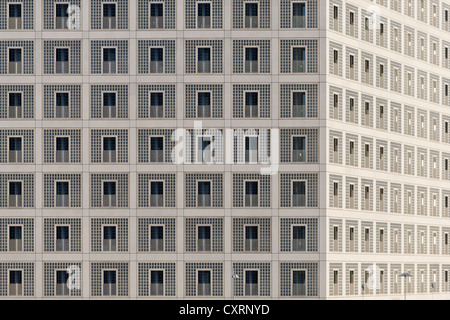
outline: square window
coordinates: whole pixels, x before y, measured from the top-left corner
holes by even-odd
[[[116,4],[114,3],[103,3],[103,29],[116,29],[117,24],[116,13]]]
[[[9,51],[9,60],[8,73],[11,74],[21,74],[23,73],[22,60],[22,49],[20,48],[9,48],[8,53]]]
[[[200,47],[198,48],[197,67],[197,72],[200,73],[211,73],[211,48],[207,47]]]
[[[258,3],[252,2],[254,3],[245,3],[245,28],[258,28]]]
[[[164,8],[163,3],[150,3],[150,29],[163,29],[164,27]]]
[[[202,29],[207,29],[211,28],[211,3],[205,2],[200,2],[198,3],[197,12],[197,28]]]
[[[69,102],[70,104],[69,92],[56,92],[55,95],[55,118],[60,119],[66,119],[70,118],[70,109]]]
[[[68,15],[69,4],[67,3],[56,3],[55,6],[55,29],[68,29],[68,23],[69,13]]]
[[[22,22],[23,24],[22,17],[22,4],[16,3],[9,3],[8,18],[8,29],[13,30],[23,29],[22,28]]]

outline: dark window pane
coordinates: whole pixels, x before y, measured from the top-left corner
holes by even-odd
[[[103,231],[104,229],[103,235],[103,239],[108,240],[112,240],[116,239],[116,227],[114,226],[104,226]]]
[[[151,184],[151,194],[154,195],[162,195],[164,193],[164,189],[163,182],[161,181],[152,181]]]
[[[69,58],[69,49],[65,48],[60,48],[56,49],[56,61],[59,62],[68,62]]]
[[[104,182],[104,195],[115,195],[116,193],[116,183],[114,182]]]
[[[56,231],[56,238],[59,240],[68,240],[69,238],[69,227],[67,226],[57,226]]]
[[[104,3],[103,6],[103,16],[106,17],[115,17],[116,15],[116,6],[117,5],[113,4]]]
[[[163,4],[159,3],[157,4],[151,4],[150,7],[150,13],[151,17],[163,17]]]
[[[56,191],[57,195],[68,195],[69,193],[69,182],[57,182],[56,185]]]

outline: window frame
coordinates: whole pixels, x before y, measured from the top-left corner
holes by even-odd
[[[260,163],[261,158],[260,155],[261,145],[260,147],[261,141],[260,137],[258,134],[254,134],[244,133],[242,138],[243,148],[243,153],[244,151],[243,158],[243,163],[246,164],[257,164]],[[257,161],[256,163],[254,162],[248,161],[250,162],[246,162],[245,156],[246,148],[246,138],[256,138],[257,140]]]
[[[261,203],[260,199],[261,193],[261,181],[257,179],[243,179],[243,193],[244,199],[243,204],[243,208],[261,208]],[[246,189],[246,183],[249,182],[251,183],[256,182],[257,184],[257,195],[258,205],[256,206],[246,206],[245,203],[245,196],[247,196]]]
[[[104,297],[117,297],[118,295],[118,285],[119,272],[118,268],[102,268],[101,271],[101,292],[102,292],[101,296]],[[115,281],[116,289],[116,294],[114,295],[104,295],[104,284],[105,286],[104,279],[105,271],[115,271],[115,275],[116,283]]]
[[[22,205],[18,207],[18,206],[13,207],[9,206],[9,199],[7,199],[7,202],[8,204],[6,208],[11,209],[21,209],[25,208],[24,194],[24,181],[19,179],[10,179],[12,180],[7,180],[7,198],[9,198],[10,194],[10,184],[20,182],[21,184],[21,191],[22,201]]]
[[[294,297],[307,297],[308,295],[308,280],[307,282],[308,276],[308,272],[306,268],[295,268],[291,269],[291,277],[292,281],[291,286],[291,296]],[[294,295],[293,292],[293,287],[294,283],[293,282],[294,276],[294,272],[304,272],[305,276],[305,285],[304,283],[305,289],[305,295]]]
[[[149,192],[149,204],[148,208],[164,208],[166,207],[165,198],[166,194],[165,189],[166,185],[164,184],[166,183],[164,179],[149,179],[148,184],[149,184],[148,188]],[[163,199],[163,205],[161,206],[152,206],[151,203],[151,194],[152,196],[151,189],[151,183],[153,182],[162,182],[163,184],[163,191],[162,195]],[[163,225],[162,225],[160,226],[165,226]]]
[[[55,180],[54,183],[54,202],[53,207],[56,208],[71,208],[71,181],[68,179],[62,179],[60,180]],[[69,206],[67,207],[63,207],[65,206],[60,207],[56,206],[57,188],[57,186],[59,182],[68,183],[68,190],[69,202]]]
[[[58,287],[57,286],[58,284],[58,272],[66,272],[67,275],[67,269],[61,268],[56,268],[52,271],[54,271],[54,288]],[[69,293],[67,296],[65,295],[57,295],[56,293],[56,289],[54,291],[54,296],[56,297],[70,297],[72,294],[72,290],[70,286],[67,286],[67,283],[66,281],[65,285],[66,285],[68,289]],[[70,279],[70,274],[69,277]]]
[[[54,49],[54,70],[53,74],[58,76],[65,75],[72,75],[71,70],[71,47],[69,46],[55,46]],[[67,61],[68,65],[68,69],[69,69],[67,73],[57,73],[56,71],[57,57],[57,51],[62,49],[63,50],[68,50],[68,59]]]
[[[101,204],[100,208],[111,208],[109,209],[119,208],[117,198],[118,198],[119,190],[119,183],[117,179],[102,179],[101,182]],[[113,206],[105,207],[103,206],[104,202],[104,196],[105,196],[104,192],[105,182],[115,182],[115,186],[116,192],[115,197],[116,195],[116,206],[112,207]]]
[[[165,119],[166,103],[165,104],[166,96],[165,90],[149,90],[148,93],[148,119],[152,120],[155,119]],[[154,117],[156,118],[151,117],[151,109],[152,105],[151,102],[152,98],[152,94],[162,94],[162,104],[163,112],[162,110],[163,116],[162,118]]]
[[[115,1],[103,2],[101,2],[101,8],[100,12],[101,16],[101,30],[119,30],[118,25],[118,3],[119,0]],[[112,5],[110,4],[114,4],[115,5],[115,9],[116,27],[114,28],[103,29],[104,23],[104,18],[105,18],[104,14],[105,4]]]
[[[55,89],[54,94],[54,116],[53,114],[54,118],[52,119],[65,120],[71,120],[71,92],[70,90],[66,91],[56,91]],[[67,93],[68,95],[68,101],[69,117],[67,118],[57,118],[56,116],[57,110],[56,110],[58,106],[57,105],[57,95],[60,94],[65,94]],[[69,70],[70,68],[70,62],[69,64]],[[103,97],[102,98],[103,100]]]
[[[308,163],[308,136],[306,135],[297,134],[293,134],[290,139],[291,141],[291,163]],[[304,155],[305,161],[301,162],[295,162],[293,158],[294,157],[293,153],[294,149],[294,138],[304,138],[304,151],[305,157]]]
[[[261,98],[261,90],[257,90],[244,90],[242,91],[243,103],[243,118],[246,119],[260,119]],[[249,93],[257,93],[258,97],[257,102],[257,106],[258,116],[256,117],[246,117],[246,110],[245,110],[247,105],[246,102],[246,94]]]
[[[213,295],[213,282],[214,276],[213,269],[211,268],[197,268],[195,274],[195,278],[196,296],[197,296],[203,297],[201,296],[212,297]],[[199,283],[199,273],[200,271],[204,271],[209,272],[210,280],[210,284],[209,282],[210,288],[210,295],[198,295]]]
[[[25,227],[23,223],[12,223],[6,225],[7,233],[7,248],[6,252],[11,253],[25,252],[24,248],[25,242],[24,244],[25,236]],[[9,248],[10,246],[10,239],[11,241],[10,234],[11,232],[10,227],[21,227],[21,231],[22,239],[21,237],[22,245],[22,250],[11,251]]]
[[[71,252],[72,251],[71,244],[71,225],[67,223],[58,223],[53,225],[54,229],[54,248],[53,253],[59,253],[66,254]],[[68,239],[69,247],[68,251],[60,251],[56,250],[57,236],[57,228],[60,227],[68,227],[68,233],[69,237]],[[56,195],[56,190],[55,193]]]
[[[213,29],[213,6],[213,2],[212,0],[208,0],[206,1],[197,1],[193,2],[195,3],[194,7],[195,7],[194,11],[194,15],[196,19],[196,28],[194,29],[203,30],[208,30]],[[210,20],[211,18],[210,24],[210,28],[199,28],[198,24],[199,12],[199,5],[201,4],[210,4]]]
[[[16,32],[20,30],[24,30],[23,26],[24,12],[24,3],[22,2],[8,2],[7,5],[7,12],[6,16],[7,24],[6,22],[7,28],[5,29],[9,30],[13,30]],[[10,29],[9,26],[9,19],[11,18],[9,14],[10,12],[10,7],[13,5],[20,5],[20,12],[22,21],[21,28],[14,29]]]
[[[291,68],[290,73],[293,74],[307,74],[308,68],[308,46],[306,45],[292,45],[291,48]],[[294,50],[297,49],[304,49],[304,55],[305,57],[304,62],[305,70],[302,72],[294,72],[293,68],[294,62]],[[259,55],[259,50],[258,53]]]
[[[24,288],[25,284],[24,283],[25,273],[23,268],[8,268],[7,271],[7,296],[10,297],[24,297]],[[11,276],[11,271],[20,271],[21,273],[21,277],[22,293],[19,295],[10,295],[10,288],[11,282],[10,284]]]
[[[65,164],[66,162],[60,162],[56,162],[56,155],[57,151],[61,151],[62,150],[57,150],[57,142],[58,138],[67,138],[68,140],[68,150],[67,150],[69,154],[69,162],[67,162],[68,164],[72,163],[71,162],[71,136],[69,135],[55,135],[54,138],[54,163],[63,164]]]
[[[294,229],[296,227],[304,227],[305,229],[305,240],[304,238],[305,244],[305,250],[303,251],[294,251],[292,243],[291,244],[291,250],[289,251],[294,252],[309,252],[308,247],[308,240],[309,242],[308,235],[308,225],[304,223],[295,223],[290,226],[291,235],[290,240],[293,241]]]
[[[67,4],[69,9],[71,5],[69,1],[63,1],[61,2],[57,1],[59,2],[54,2],[53,13],[54,11],[54,16],[53,27],[52,31],[54,30],[58,31],[71,30],[68,28],[56,28],[57,11],[57,7],[58,5],[62,5]],[[81,20],[81,15],[80,18]]]
[[[6,136],[7,144],[7,160],[9,160],[5,163],[10,164],[14,163],[14,165],[21,164],[26,164],[24,160],[25,160],[24,157],[25,136],[21,135],[8,135]],[[11,162],[9,161],[10,151],[11,151],[10,148],[11,141],[9,140],[12,138],[20,138],[21,140],[21,147],[22,147],[20,151],[22,152],[22,161],[18,162]]]
[[[195,180],[195,197],[196,199],[195,208],[214,208],[213,201],[214,203],[214,199],[213,184],[213,180],[211,179],[199,179]],[[198,206],[199,185],[198,184],[202,182],[209,182],[210,186],[210,206],[201,206],[203,207]]]
[[[7,105],[6,105],[8,110],[7,111],[7,118],[5,119],[14,119],[12,120],[21,119],[25,119],[24,116],[24,107],[25,93],[24,91],[12,90],[6,92]],[[11,118],[9,117],[10,111],[9,113],[10,103],[10,94],[17,94],[20,93],[21,95],[21,106],[19,106],[23,109],[21,111],[22,117],[18,118]]]
[[[119,103],[119,90],[102,90],[101,93],[101,119],[107,119],[109,120],[118,119],[118,115]],[[105,105],[105,94],[109,94],[110,93],[114,93],[115,95],[115,102],[116,112],[116,116],[114,119],[113,117],[105,118],[103,115],[103,110],[106,106]]]
[[[214,231],[213,224],[211,223],[196,223],[195,226],[195,252],[211,253],[214,252],[214,245],[213,247],[214,241],[213,242],[214,237]],[[199,242],[199,228],[201,227],[209,227],[210,229],[210,250],[208,251],[204,250],[202,251],[198,250]]]
[[[254,253],[261,252],[261,226],[260,224],[252,223],[246,223],[248,224],[243,224],[242,228],[243,232],[243,242],[244,240],[243,247],[243,252],[248,253]],[[247,239],[246,234],[246,228],[249,227],[256,227],[257,229],[257,245],[258,250],[246,250],[245,247],[245,243]]]
[[[102,164],[107,163],[118,164],[120,163],[119,158],[119,137],[120,136],[112,134],[114,135],[101,135],[101,145],[100,143],[101,151],[101,162]],[[103,153],[107,150],[104,150],[105,143],[105,138],[115,138],[116,150],[115,149],[116,155],[116,161],[112,162],[114,161],[105,162],[104,159],[104,155]]]
[[[119,53],[118,46],[101,46],[101,71],[100,75],[117,75],[121,74],[118,72],[118,58]],[[115,51],[115,61],[116,72],[114,73],[104,73],[104,59],[105,49],[114,49]]]
[[[308,116],[308,91],[306,90],[292,90],[290,91],[291,101],[291,107],[290,105],[291,113],[291,118],[294,119],[306,119],[308,118],[307,114]],[[293,113],[294,114],[293,110],[294,106],[294,95],[297,93],[304,94],[305,104],[305,116],[303,117],[294,117]]]
[[[165,238],[166,233],[166,229],[165,224],[149,224],[148,227],[148,240],[149,252],[157,252],[161,253],[166,252],[166,247],[165,249],[166,243],[165,245],[166,236]],[[152,251],[151,248],[151,239],[152,241],[151,234],[151,228],[154,227],[162,227],[163,229],[163,237],[162,242],[163,246],[162,251]]]
[[[196,45],[195,48],[195,57],[196,55],[195,64],[195,74],[214,74],[213,69],[213,46],[211,45]],[[210,51],[210,61],[209,59],[210,67],[210,72],[198,72],[199,61],[199,49],[201,49],[202,48],[208,48]]]
[[[213,119],[213,90],[195,90],[195,107],[196,111],[195,118],[198,119]],[[210,116],[208,117],[198,117],[199,103],[199,94],[201,93],[209,93],[210,97]],[[211,142],[212,144],[212,139]]]
[[[149,46],[148,51],[149,49],[148,58],[149,67],[148,74],[151,75],[162,75],[166,73],[166,65],[165,67],[166,61],[166,49],[164,45],[160,46]],[[152,49],[162,49],[162,65],[163,71],[161,72],[152,72],[151,68],[151,64],[152,60],[151,61],[152,53]]]
[[[260,24],[261,12],[260,1],[254,0],[244,0],[242,6],[242,13],[243,29],[253,30],[257,29],[260,29]],[[248,28],[245,26],[246,10],[246,4],[251,4],[249,3],[258,5],[257,6],[257,20],[258,24],[257,28],[251,28],[253,27]]]
[[[119,253],[118,246],[119,248],[119,227],[117,223],[102,223],[101,226],[101,230],[100,234],[101,238],[101,252],[104,253]],[[116,250],[112,251],[112,250],[107,251],[105,250],[103,241],[105,240],[104,236],[105,232],[105,227],[115,227],[116,236],[115,240],[116,242]]]
[[[156,163],[159,165],[164,164],[166,155],[165,154],[166,150],[165,146],[166,148],[165,136],[163,135],[149,135],[148,138],[148,149],[149,155],[148,153],[149,159],[148,163],[149,162],[150,164],[155,163]],[[163,140],[163,162],[152,162],[151,159],[151,151],[152,151],[151,147],[152,141],[151,143],[152,138],[162,138]],[[154,150],[157,151],[159,150]],[[165,180],[160,180],[163,181]]]
[[[149,280],[148,287],[148,296],[151,297],[162,297],[166,296],[166,270],[163,268],[149,268],[148,271],[148,282]],[[152,271],[162,272],[163,274],[163,280],[162,287],[163,291],[162,295],[152,295],[151,292],[151,284],[152,286],[151,277]]]
[[[261,55],[260,57],[261,50],[260,45],[244,45],[243,48],[243,74],[256,75],[261,74]],[[249,49],[254,49],[256,48],[257,50],[257,56],[258,72],[254,73],[255,72],[245,72],[245,66],[247,61],[246,56],[246,50]],[[249,62],[252,61],[254,60],[249,60]]]
[[[260,269],[254,268],[244,268],[243,271],[243,296],[246,297],[256,297],[260,296],[261,292],[260,291],[261,283],[260,279],[261,275],[261,273]],[[246,295],[245,292],[245,287],[247,279],[247,272],[249,271],[253,272],[256,271],[257,273],[257,280],[258,278],[257,286],[258,294],[256,295]],[[253,286],[253,283],[252,284]]]
[[[165,2],[163,1],[149,1],[148,4],[148,18],[149,20],[148,25],[148,30],[164,30],[166,29],[166,25],[165,6]],[[161,4],[162,5],[163,19],[163,28],[151,28],[151,23],[150,21],[152,16],[151,15],[151,8],[152,4],[155,5]]]
[[[290,11],[291,23],[290,28],[293,29],[307,29],[308,27],[308,4],[306,0],[296,0],[294,1],[290,1]],[[296,4],[296,3],[300,4],[304,4],[305,11],[304,20],[304,27],[293,27],[294,9],[294,4]]]

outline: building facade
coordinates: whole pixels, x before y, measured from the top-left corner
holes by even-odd
[[[450,177],[449,98],[449,1],[435,0],[85,0],[3,0],[0,9],[0,298],[185,299],[358,299],[365,298],[402,299],[406,295],[418,298],[449,298]]]

